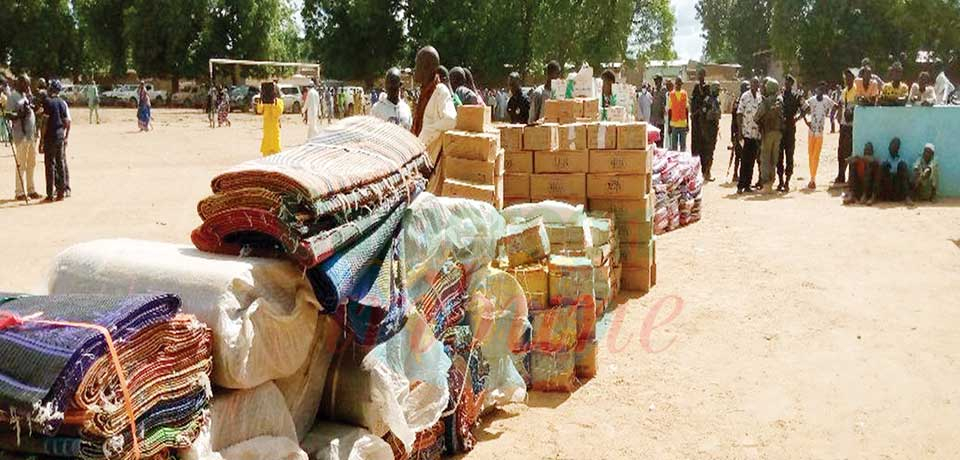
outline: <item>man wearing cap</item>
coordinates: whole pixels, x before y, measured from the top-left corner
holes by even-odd
[[[913,190],[914,198],[919,201],[932,201],[935,199],[938,187],[939,177],[939,170],[937,162],[934,158],[935,152],[935,146],[931,143],[927,143],[920,158],[919,157],[914,167],[914,185]]]
[[[60,96],[62,85],[59,80],[52,80],[49,85],[48,96],[45,103],[44,112],[46,117],[45,130],[43,138],[43,147],[46,181],[46,201],[63,200],[68,187],[66,180],[66,168],[65,149],[69,137],[71,122],[68,106]]]

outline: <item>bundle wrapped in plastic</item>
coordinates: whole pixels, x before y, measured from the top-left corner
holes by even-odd
[[[578,382],[576,378],[575,367],[576,351],[557,352],[531,351],[531,386],[534,391],[557,392],[571,392],[575,390]]]
[[[317,423],[306,436],[302,443],[302,447],[309,455],[310,460],[394,460],[394,454],[388,442],[381,438],[374,435],[364,428],[323,421]]]
[[[575,354],[575,373],[578,379],[582,380],[592,378],[597,374],[597,341],[594,339],[579,342]]]
[[[554,255],[549,259],[549,280],[550,306],[569,305],[579,304],[584,296],[594,297],[593,274],[594,263],[586,257],[571,257]]]
[[[445,351],[450,358],[452,363],[448,374],[448,383],[450,391],[449,405],[444,420],[445,429],[444,444],[447,455],[468,452],[475,446],[476,440],[473,432],[483,411],[489,368],[481,347],[476,344],[472,332],[468,326],[457,326],[447,330],[443,339]]]
[[[391,431],[409,450],[417,433],[432,426],[439,420],[449,401],[449,389],[447,377],[451,364],[442,344],[429,331],[430,325],[415,311],[410,313],[403,329],[388,340],[372,348],[351,343],[341,346],[333,359],[320,405],[320,417],[364,427],[380,438]]]
[[[77,244],[59,254],[53,264],[49,285],[52,294],[81,292],[117,295],[142,291],[175,292],[181,297],[183,312],[193,314],[213,330],[213,355],[215,364],[212,377],[213,383],[224,388],[246,389],[293,374],[306,361],[317,326],[319,304],[309,283],[295,264],[285,260],[217,255],[202,252],[189,246],[123,239],[108,239]]]
[[[545,225],[568,226],[582,225],[586,217],[583,206],[581,205],[574,206],[563,202],[549,200],[536,203],[520,204],[506,208],[501,212],[507,223],[514,223],[528,221],[538,217],[542,218]]]
[[[508,225],[505,233],[500,239],[498,244],[502,253],[507,257],[510,267],[514,267],[539,262],[550,255],[551,243],[542,218],[538,217],[529,221]]]
[[[571,350],[576,346],[577,338],[577,313],[578,309],[576,305],[569,305],[531,312],[532,334],[531,348],[536,351],[554,352]]]

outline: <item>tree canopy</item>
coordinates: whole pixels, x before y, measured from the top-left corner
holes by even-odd
[[[714,60],[739,62],[749,69],[761,67],[763,57],[774,57],[790,65],[797,64],[800,75],[808,79],[839,81],[842,69],[858,66],[864,57],[870,58],[881,75],[889,64],[905,52],[908,62],[903,63],[909,73],[918,51],[926,51],[947,62],[960,44],[960,38],[954,32],[960,25],[960,1],[951,0],[698,0],[697,13],[703,24],[706,56]]]

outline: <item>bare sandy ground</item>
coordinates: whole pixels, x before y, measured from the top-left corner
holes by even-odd
[[[844,208],[829,184],[836,173],[836,135],[827,135],[816,192],[797,191],[807,182],[806,130],[799,128],[794,191],[786,195],[737,197],[723,179],[706,186],[702,223],[662,236],[658,242],[659,285],[642,298],[623,298],[614,326],[601,343],[599,375],[572,395],[532,394],[528,406],[511,406],[487,419],[479,430],[480,443],[467,459],[538,458],[881,459],[960,458],[960,348],[958,287],[960,279],[960,200],[908,208],[901,205]],[[105,124],[86,125],[86,112],[80,108],[68,153],[74,196],[62,203],[24,205],[13,202],[13,160],[7,151],[0,153],[0,291],[43,292],[48,265],[57,252],[74,243],[102,237],[130,237],[189,243],[189,233],[199,222],[194,205],[209,192],[209,178],[230,165],[259,155],[259,120],[249,115],[234,115],[234,127],[210,130],[201,113],[158,109],[156,131],[137,134],[133,110],[105,110]],[[307,130],[291,115],[284,120],[283,144],[301,143]],[[726,170],[728,140],[721,140],[714,174],[721,177]],[[43,183],[41,165],[36,176]]]

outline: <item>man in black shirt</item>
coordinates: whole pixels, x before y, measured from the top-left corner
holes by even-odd
[[[529,99],[522,91],[519,72],[512,72],[509,77],[509,84],[511,96],[508,102],[507,109],[508,115],[511,123],[520,124],[527,124],[529,120],[530,103]]]
[[[704,154],[705,134],[704,128],[706,109],[705,101],[710,92],[710,87],[705,81],[706,72],[703,68],[697,69],[697,82],[692,91],[690,102],[691,142],[691,151],[694,156],[700,156]]]
[[[796,122],[803,116],[800,110],[802,102],[801,95],[794,91],[795,78],[787,74],[782,97],[783,101],[783,119],[782,136],[777,167],[778,182],[777,191],[789,192],[789,183],[794,170],[794,161],[796,130]]]
[[[478,95],[468,85],[465,69],[459,66],[452,68],[449,72],[449,82],[454,92],[460,100],[463,105],[476,105],[481,104]]]
[[[45,102],[44,112],[46,117],[46,122],[44,127],[43,148],[46,182],[46,201],[63,200],[67,189],[65,167],[65,148],[69,135],[71,123],[69,111],[66,102],[59,96],[63,86],[57,79],[49,83],[48,96]],[[57,190],[54,198],[54,188]]]

